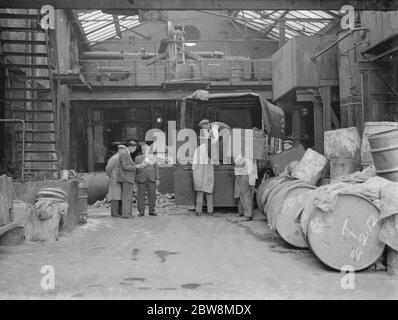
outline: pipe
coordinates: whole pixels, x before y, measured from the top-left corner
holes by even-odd
[[[368,31],[368,28],[366,27],[360,27],[352,29],[347,33],[340,38],[335,41],[324,49],[318,53],[312,56],[310,60],[315,61],[317,58],[318,57],[323,54],[331,48],[337,44],[342,40],[346,38],[347,36],[352,35],[353,32],[356,31],[364,30]]]
[[[24,178],[25,162],[25,121],[21,119],[0,119],[0,122],[21,122],[22,124],[22,153],[21,158],[22,156],[21,167],[21,181],[24,182]]]
[[[341,56],[354,49],[359,46],[363,44],[369,44],[369,42],[367,39],[366,41],[362,41],[353,45],[352,47],[345,51],[341,53],[340,52],[340,56]]]
[[[192,51],[192,53],[200,56],[204,58],[215,58],[213,57],[221,58],[225,56],[225,53],[221,51]]]
[[[135,60],[148,59],[156,56],[156,54],[147,52],[131,53],[119,52],[96,51],[92,52],[83,52],[82,55],[82,59],[80,60]]]

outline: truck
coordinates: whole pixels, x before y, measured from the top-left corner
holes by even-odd
[[[198,123],[203,119],[207,119],[211,122],[224,122],[232,128],[247,129],[253,129],[260,133],[265,152],[261,159],[257,159],[259,182],[264,175],[272,176],[272,169],[268,160],[268,156],[281,151],[285,125],[285,117],[282,109],[266,100],[261,94],[254,92],[210,93],[204,90],[198,90],[183,100],[179,122],[179,129],[190,128],[199,133]],[[234,188],[235,184],[234,167],[233,162],[228,164],[221,163],[214,166],[214,177],[215,181],[213,199],[215,207],[236,207],[237,201],[234,197]],[[193,188],[192,168],[190,164],[183,165],[177,164],[174,173],[174,188],[176,204],[191,206],[195,204],[195,196]]]

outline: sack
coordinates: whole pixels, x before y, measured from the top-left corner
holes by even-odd
[[[28,209],[28,218],[24,229],[26,241],[47,241],[54,242],[58,240],[59,234],[59,227],[62,216],[66,214],[68,209],[68,204],[63,201],[52,199],[39,199],[34,206],[32,204]]]

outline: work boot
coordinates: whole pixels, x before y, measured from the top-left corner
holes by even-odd
[[[154,212],[148,214],[151,216],[156,216],[158,215]]]
[[[119,204],[119,211],[118,209],[119,213],[120,218],[122,215],[122,200],[118,200]]]
[[[117,217],[121,216],[119,214],[120,211],[119,202],[118,200],[112,200],[111,203],[111,216],[113,217]]]
[[[144,216],[144,212],[140,212],[138,215],[138,217],[140,217]]]

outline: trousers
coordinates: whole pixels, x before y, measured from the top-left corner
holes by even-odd
[[[122,205],[122,201],[120,200],[111,200],[111,216],[120,216],[121,214]]]
[[[238,189],[235,195],[238,196],[238,211],[240,214],[244,214],[245,217],[253,217],[253,202],[254,190],[253,186],[250,185],[249,182],[248,176],[243,176],[237,175],[236,178],[236,186]]]
[[[144,213],[145,211],[145,199],[146,191],[148,191],[149,213],[149,214],[153,214],[155,213],[156,193],[156,184],[148,179],[146,179],[148,180],[142,183],[137,183],[138,191],[137,197],[138,205],[138,209],[139,213]]]
[[[201,214],[202,212],[203,205],[204,195],[206,195],[206,199],[207,211],[209,213],[214,213],[213,202],[213,195],[212,193],[208,193],[201,191],[197,191],[196,194],[196,213]]]
[[[132,215],[132,207],[134,191],[134,183],[124,182],[122,184],[122,217],[127,217]]]

